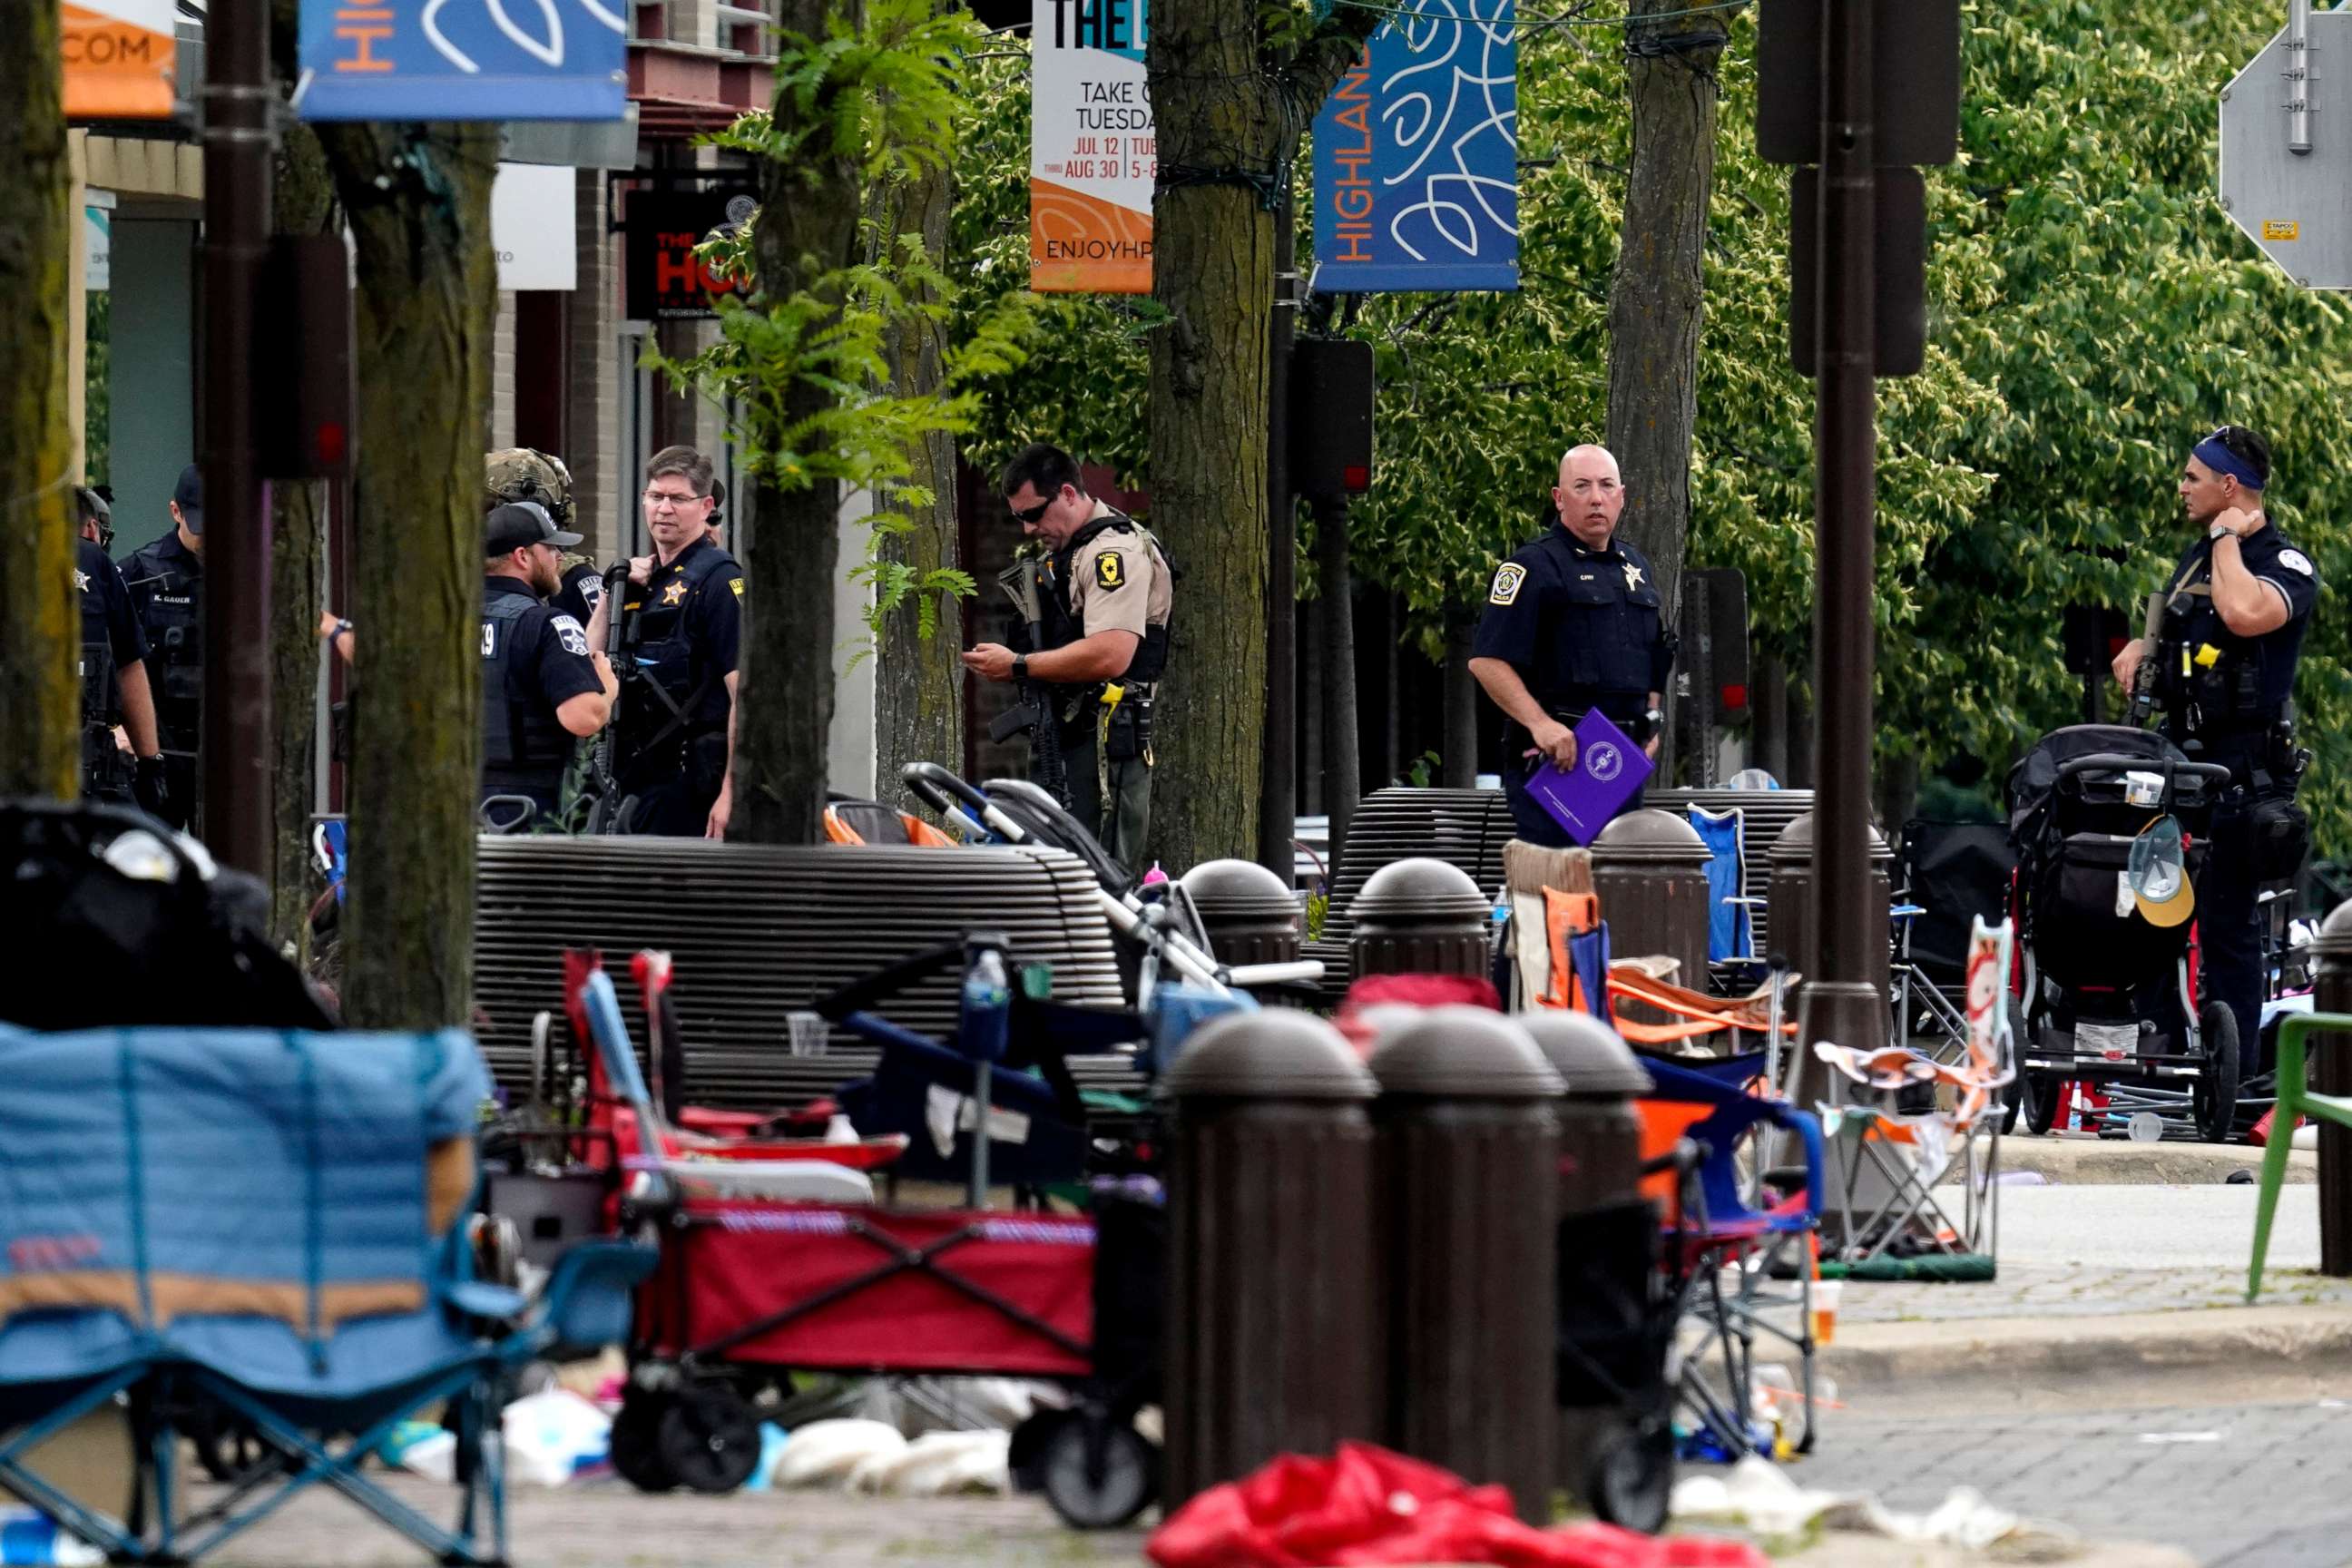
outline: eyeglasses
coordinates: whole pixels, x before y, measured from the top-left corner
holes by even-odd
[[[1052,497],[1026,509],[1014,509],[1008,507],[1014,520],[1025,526],[1034,526],[1039,521],[1054,503]]]
[[[640,498],[650,510],[684,509],[694,502],[709,499],[706,496],[692,493],[659,492],[647,490]]]

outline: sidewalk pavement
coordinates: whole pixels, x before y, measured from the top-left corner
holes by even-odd
[[[2052,1184],[2078,1185],[2220,1184],[2236,1171],[2258,1175],[2265,1151],[2252,1146],[2173,1142],[2141,1143],[2076,1133],[2040,1137],[2020,1135],[2004,1138],[2000,1148],[2002,1171],[2037,1173]],[[2310,1150],[2290,1150],[2286,1180],[2289,1184],[2308,1184],[2316,1180],[2316,1154]]]

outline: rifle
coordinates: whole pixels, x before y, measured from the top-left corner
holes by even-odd
[[[2143,629],[2144,651],[2136,672],[2132,689],[2130,723],[2135,727],[2147,728],[2152,721],[2156,701],[2156,689],[2160,675],[2159,635],[2165,617],[2168,594],[2161,590],[2149,594]]]
[[[990,739],[1000,742],[1024,731],[1029,732],[1033,755],[1033,782],[1047,791],[1066,810],[1072,807],[1072,798],[1059,738],[1058,726],[1049,689],[1032,679],[1019,682],[1019,701],[990,723]],[[1045,619],[1037,562],[1024,559],[998,574],[997,580],[1022,619],[1032,650],[1043,646]]]
[[[625,605],[630,563],[625,559],[607,569],[604,576],[604,604],[607,616],[606,658],[618,684],[606,722],[590,746],[590,777],[594,797],[587,826],[588,834],[600,836],[623,832],[625,814],[617,778],[616,739],[632,681],[639,676],[633,658],[625,657]]]

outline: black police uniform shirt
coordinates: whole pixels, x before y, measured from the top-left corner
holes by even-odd
[[[623,611],[632,616],[630,644],[641,668],[688,710],[690,738],[725,731],[731,705],[724,678],[737,669],[740,659],[744,581],[740,565],[707,534],[666,564],[656,563],[645,585],[630,584]],[[641,745],[670,726],[672,714],[656,698],[626,704],[624,720],[634,743]],[[669,740],[663,740],[662,752],[669,754]]]
[[[561,588],[548,602],[551,608],[572,616],[584,627],[590,624],[604,593],[602,574],[593,563],[579,562],[562,573]]]
[[[84,719],[111,721],[120,710],[117,682],[122,668],[148,658],[148,647],[121,570],[99,545],[85,540],[78,542],[74,574],[79,605]],[[103,679],[105,689],[92,689]]]
[[[1496,569],[1474,640],[1473,657],[1499,659],[1512,666],[1536,700],[1553,717],[1571,725],[1594,705],[1620,725],[1633,724],[1649,709],[1649,692],[1662,691],[1672,663],[1658,591],[1646,556],[1619,533],[1599,551],[1578,541],[1555,517],[1542,537],[1524,546]],[[1506,754],[1528,747],[1528,732],[1515,721],[1507,721]]]
[[[511,622],[503,650],[490,645],[500,622],[487,614],[483,622],[484,658],[504,656],[510,742],[517,757],[505,766],[486,758],[485,787],[499,782],[520,784],[533,772],[558,776],[569,756],[570,737],[554,720],[555,710],[573,697],[604,689],[592,660],[584,626],[572,616],[537,599],[526,583],[507,575],[486,575],[485,603],[503,597],[520,597],[528,604]],[[523,754],[535,740],[547,755],[533,759]],[[494,696],[486,690],[486,705]]]
[[[202,559],[182,542],[176,526],[135,552],[123,563],[122,574],[154,660],[148,672],[166,750],[193,753],[200,736],[203,682],[202,616],[204,599]]]
[[[2250,638],[2229,630],[2210,597],[2212,539],[2198,539],[2184,553],[2168,581],[2184,584],[2165,624],[2159,668],[2174,739],[2222,738],[2264,731],[2278,720],[2292,693],[2295,669],[2320,586],[2315,565],[2273,521],[2239,542],[2240,557],[2248,574],[2279,592],[2288,610],[2282,626]],[[2210,647],[2216,655],[2204,668],[2199,665],[2200,648]],[[2179,658],[2184,647],[2189,657],[2189,675],[2180,676]],[[2198,726],[2192,736],[2186,709],[2193,701]],[[2241,681],[2238,671],[2249,664],[2254,671],[2251,681]]]

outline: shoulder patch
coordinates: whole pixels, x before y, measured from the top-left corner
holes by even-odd
[[[582,576],[578,581],[578,590],[581,599],[593,615],[601,605],[604,594],[604,584],[602,578],[592,574]]]
[[[739,600],[743,597],[745,590],[744,579],[740,575],[730,579],[730,585],[734,595]]]
[[[1513,605],[1526,577],[1527,568],[1516,563],[1507,563],[1498,567],[1490,591],[1489,604],[1506,606]]]
[[[2306,555],[2297,549],[2289,549],[2281,552],[2277,558],[2279,565],[2306,576],[2315,575],[2314,565]]]
[[[586,658],[590,651],[584,629],[574,616],[567,613],[557,613],[551,617],[551,623],[557,634],[562,646],[566,652],[576,657]]]
[[[1129,579],[1126,574],[1124,557],[1115,550],[1105,549],[1094,556],[1094,575],[1098,585],[1105,590],[1116,590],[1125,585]]]

